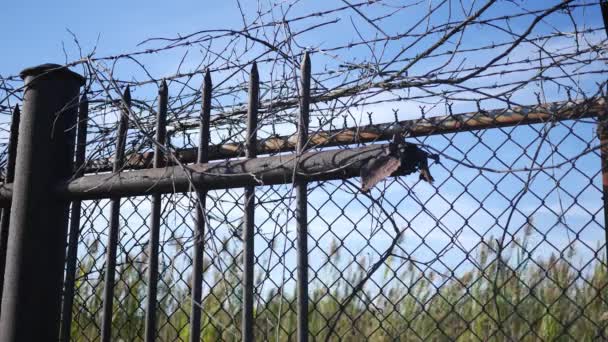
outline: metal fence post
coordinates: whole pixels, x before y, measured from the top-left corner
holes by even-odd
[[[157,315],[156,311],[157,303],[158,281],[159,272],[158,267],[159,254],[161,215],[162,195],[158,193],[152,195],[152,208],[150,218],[150,236],[148,249],[149,253],[147,299],[145,325],[145,340],[151,342],[155,340],[156,336],[156,319]],[[157,121],[156,126],[156,141],[158,145],[155,145],[153,168],[160,168],[164,164],[164,152],[159,145],[165,146],[166,142],[166,125],[168,90],[166,82],[163,80],[159,88]]]
[[[78,245],[80,232],[82,201],[76,200],[72,202],[70,217],[70,227],[68,237],[68,244],[66,260],[66,266],[61,318],[60,342],[69,342],[71,333],[72,311],[75,288],[75,281],[78,252]],[[78,117],[77,132],[75,155],[75,172],[74,177],[81,177],[85,174],[86,162],[85,158],[86,154],[87,130],[88,116],[88,100],[85,93],[80,100]]]
[[[602,176],[603,204],[604,214],[605,246],[606,254],[605,254],[607,266],[608,264],[608,136],[607,117],[603,116],[598,117],[597,133],[600,144],[601,172]]]
[[[598,137],[600,141],[600,150],[601,164],[602,180],[604,219],[605,241],[605,253],[606,258],[605,262],[608,267],[608,123],[607,125],[608,116],[604,114],[597,117],[598,122],[597,131]],[[608,37],[608,1],[604,0],[600,4],[606,34]],[[608,105],[604,104],[605,109]]]
[[[121,198],[118,196],[113,196],[110,202],[110,223],[106,253],[106,258],[103,297],[101,332],[101,342],[108,342],[112,339],[111,332],[112,328],[113,310],[115,279],[117,250],[119,241],[120,209]],[[115,158],[113,168],[113,173],[117,174],[121,171],[125,157],[125,150],[129,121],[131,102],[131,97],[130,88],[127,86],[121,99],[120,104],[122,111],[118,126],[116,143]]]
[[[191,324],[190,342],[196,342],[200,341],[201,310],[204,250],[205,234],[205,214],[207,191],[206,189],[197,189],[197,198],[195,238],[193,258],[191,292],[192,301],[191,305],[190,326]],[[197,159],[197,163],[207,163],[209,159],[210,119],[212,88],[211,76],[208,69],[205,74],[202,90],[202,101],[199,132],[199,146]]]
[[[84,82],[84,78],[64,67],[51,63],[23,70],[21,76],[25,82],[25,90],[19,136],[11,212],[4,288],[0,321],[0,341],[8,342],[27,341],[57,341],[59,331],[61,298],[68,219],[69,202],[55,197],[51,190],[56,181],[69,177],[73,171],[74,141],[79,89]]]
[[[4,183],[12,183],[14,179],[16,156],[16,150],[18,138],[18,132],[20,117],[20,111],[19,106],[16,106],[13,112],[8,145],[7,162]],[[10,218],[10,206],[2,210],[0,221],[0,316],[1,314],[1,306],[5,271],[7,246],[8,241]]]
[[[243,302],[242,341],[249,342],[254,341],[254,334],[253,330],[254,320],[254,315],[253,311],[254,303],[254,237],[255,223],[254,219],[255,211],[255,186],[245,186],[244,191],[243,244],[243,277],[242,281],[243,291]],[[253,62],[250,75],[249,91],[248,96],[247,131],[245,154],[246,158],[251,159],[256,157],[257,120],[259,101],[259,77],[257,68],[257,64]]]
[[[295,180],[296,206],[297,244],[297,342],[308,342],[308,242],[308,215],[307,211],[308,201],[308,193],[307,182],[296,175]],[[302,61],[301,68],[300,111],[298,131],[297,153],[302,155],[305,151],[308,138],[309,120],[310,92],[310,84],[311,68],[309,54],[306,52]]]

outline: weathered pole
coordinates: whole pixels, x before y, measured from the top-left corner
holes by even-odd
[[[116,258],[119,233],[119,226],[120,206],[121,198],[117,196],[111,198],[110,226],[106,253],[105,276],[103,297],[102,320],[101,328],[102,332],[101,337],[102,342],[111,342],[111,333],[115,278]],[[115,174],[120,172],[124,162],[125,146],[126,142],[129,113],[131,104],[131,99],[130,88],[127,87],[123,96],[121,115],[118,127],[115,156],[113,167],[113,173]]]
[[[307,208],[308,204],[307,189],[307,181],[295,175],[294,189],[296,194],[296,214],[297,236],[297,338],[298,342],[308,342],[308,245],[307,241],[308,237],[308,232],[307,225],[308,221]],[[305,52],[301,65],[300,104],[300,110],[298,130],[298,142],[296,150],[298,155],[302,155],[305,150],[308,138],[310,97],[310,84],[311,68],[309,54]]]
[[[67,342],[70,340],[72,317],[72,308],[73,304],[76,269],[77,262],[78,240],[80,234],[81,200],[73,200],[70,215],[70,227],[68,239],[68,247],[66,259],[66,266],[64,290],[62,309],[62,317],[60,341]],[[87,134],[88,108],[88,101],[85,93],[80,99],[77,128],[75,166],[76,168],[75,177],[80,177],[84,176],[85,166],[86,138]]]
[[[145,341],[150,342],[155,341],[156,335],[156,312],[158,281],[158,262],[161,213],[162,196],[159,192],[152,195],[152,203],[150,221],[150,239],[148,245],[148,282],[146,303],[145,334]],[[156,129],[156,142],[154,154],[153,167],[158,168],[163,166],[163,158],[164,154],[161,146],[164,146],[166,142],[166,123],[168,100],[168,91],[166,82],[163,80],[159,88],[158,101],[158,107]]]
[[[14,109],[12,114],[7,153],[7,162],[5,172],[5,177],[4,181],[11,184],[14,180],[16,153],[20,115],[20,110],[18,104]],[[10,217],[10,206],[2,209],[0,221],[0,303],[1,305],[2,298],[6,260],[7,247],[9,231]]]
[[[69,201],[57,197],[51,189],[59,181],[70,177],[73,171],[74,143],[79,89],[84,82],[84,78],[64,67],[53,63],[22,70],[21,77],[26,81],[19,135],[10,221],[5,277],[0,322],[0,341],[7,342],[40,341],[56,341],[59,337],[60,316],[65,254],[65,245],[67,237]]]
[[[604,217],[605,245],[606,258],[605,262],[608,266],[608,103],[603,102],[604,112],[597,116],[598,123],[597,128],[597,132],[600,143],[601,171],[602,175],[603,205]],[[606,32],[608,36],[608,1],[605,0],[600,3],[602,15]]]
[[[311,133],[308,140],[310,145],[316,148],[322,148],[385,141],[389,141],[396,135],[406,134],[410,137],[428,136],[505,127],[543,123],[550,121],[576,120],[586,118],[593,118],[606,112],[605,101],[602,97],[584,100],[557,102],[551,102],[540,105],[522,106],[513,106],[505,108],[439,116],[385,123],[336,129],[322,130]],[[297,142],[297,134],[285,136],[274,136],[258,140],[256,144],[256,150],[258,155],[290,152],[295,150]],[[219,160],[243,156],[243,142],[210,145],[209,152],[209,160]],[[151,168],[151,165],[143,153],[130,155],[125,167],[131,169]],[[192,148],[185,148],[175,151],[176,157],[184,164],[196,162],[196,150]],[[107,159],[92,160],[89,166],[90,172],[111,171],[111,161]]]
[[[83,200],[150,195],[154,193],[172,193],[192,191],[192,186],[209,190],[239,188],[262,183],[266,185],[291,184],[293,179],[296,161],[298,166],[297,173],[309,182],[322,181],[359,177],[362,167],[371,160],[385,156],[389,151],[389,144],[371,144],[366,146],[347,149],[335,149],[323,151],[308,151],[301,156],[287,155],[270,156],[246,160],[239,160],[187,165],[186,167],[173,166],[157,169],[137,170],[115,174],[102,174],[90,175],[57,184],[54,191],[63,198],[72,200],[79,199]],[[12,197],[12,184],[0,184],[0,204],[8,203]]]
[[[197,194],[194,252],[193,259],[193,271],[191,287],[191,306],[190,325],[191,329],[190,338],[190,342],[200,342],[201,309],[203,270],[204,243],[205,231],[205,214],[207,190],[202,187],[196,188]],[[208,70],[205,74],[202,90],[202,100],[199,131],[199,143],[197,161],[199,164],[208,162],[209,158],[210,128],[210,118],[212,87],[210,72]]]
[[[242,340],[246,342],[254,342],[254,337],[253,331],[254,319],[253,309],[254,305],[254,250],[255,208],[255,185],[249,185],[244,188],[244,202],[243,231],[243,277],[242,281],[243,295],[243,303]],[[247,132],[245,154],[246,159],[251,159],[256,158],[257,120],[259,101],[259,77],[256,63],[254,62],[250,71],[247,123]]]

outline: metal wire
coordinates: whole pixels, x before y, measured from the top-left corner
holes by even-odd
[[[308,150],[350,147],[385,139],[386,135],[370,136],[364,126],[378,124],[386,131],[403,133],[403,138],[440,158],[429,165],[434,183],[422,182],[416,174],[385,178],[369,192],[361,192],[358,178],[307,183],[307,228],[308,339],[319,341],[402,341],[608,340],[608,275],[603,168],[606,139],[598,140],[607,112],[607,42],[599,1],[480,2],[456,1],[328,1],[313,10],[299,0],[260,3],[254,11],[237,1],[243,29],[206,30],[176,37],[149,38],[134,51],[115,56],[83,55],[66,64],[86,74],[89,109],[87,144],[87,175],[111,170],[125,86],[132,91],[124,170],[149,166],[159,142],[154,139],[158,103],[155,94],[162,79],[169,85],[166,160],[175,165],[196,161],[201,117],[201,85],[205,71],[213,78],[210,127],[210,153],[215,159],[244,157],[249,70],[255,60],[260,71],[260,102],[257,129],[260,151],[276,156],[295,151],[300,109],[300,61],[306,52],[312,61]],[[193,306],[200,308],[200,339],[207,341],[233,341],[243,339],[244,192],[241,188],[217,190],[167,194],[161,196],[156,312],[154,337],[163,341],[190,341]],[[296,213],[297,202],[293,184],[255,186],[253,253],[253,330],[254,340],[294,341],[298,335],[298,247]],[[122,198],[118,218],[117,258],[109,332],[111,340],[144,341],[147,304],[151,196]],[[101,340],[111,199],[82,201],[71,330],[73,341]],[[9,114],[22,97],[22,85],[16,76],[0,76],[0,130],[8,132]],[[148,66],[179,54],[176,72],[161,75]],[[193,274],[202,282],[200,302],[192,303]],[[199,236],[196,212],[204,200],[204,236]],[[204,254],[201,266],[193,267],[196,246]],[[329,132],[343,135],[328,147]]]

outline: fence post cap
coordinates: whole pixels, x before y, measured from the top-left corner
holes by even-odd
[[[20,76],[23,80],[30,76],[40,76],[49,77],[52,75],[53,78],[66,79],[74,79],[79,82],[80,85],[84,85],[86,79],[81,75],[72,71],[68,68],[64,66],[58,64],[50,63],[47,63],[36,66],[27,68],[21,71]]]

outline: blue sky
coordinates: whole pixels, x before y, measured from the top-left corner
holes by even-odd
[[[71,36],[67,30],[71,31],[77,36],[85,51],[92,49],[99,36],[98,50],[103,56],[133,50],[137,44],[146,38],[154,36],[171,36],[196,30],[202,27],[214,27],[223,26],[234,18],[234,3],[230,1],[195,1],[187,0],[176,3],[167,1],[126,1],[112,0],[96,3],[75,0],[57,1],[38,1],[10,1],[3,5],[2,20],[4,29],[0,32],[0,40],[3,46],[1,72],[13,74],[26,67],[47,62],[63,63],[65,59],[62,44],[64,42],[72,60],[77,58]]]

